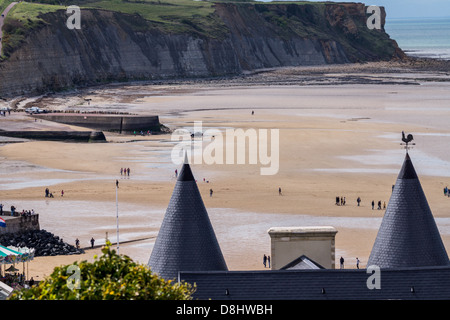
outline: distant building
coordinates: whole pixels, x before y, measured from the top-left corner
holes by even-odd
[[[331,269],[335,269],[335,236],[337,231],[334,227],[328,226],[317,226],[311,227],[274,227],[269,229],[268,233],[271,239],[271,269],[275,270],[283,268],[301,256],[305,256],[325,268]]]

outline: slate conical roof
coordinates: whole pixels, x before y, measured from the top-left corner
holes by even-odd
[[[149,260],[148,264],[152,271],[165,279],[177,279],[179,271],[227,271],[227,267],[208,215],[189,164],[185,161],[179,175],[159,232]]]
[[[449,259],[428,203],[409,155],[407,153],[404,162],[399,174],[390,199],[373,247],[367,265],[376,265],[381,268],[437,266],[449,265]]]

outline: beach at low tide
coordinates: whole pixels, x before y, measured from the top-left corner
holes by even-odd
[[[450,198],[444,197],[442,189],[450,184],[450,150],[447,146],[450,130],[448,123],[450,112],[450,84],[448,75],[434,72],[413,74],[406,70],[402,73],[358,75],[378,79],[364,84],[334,83],[301,85],[280,83],[252,84],[232,82],[118,85],[86,89],[82,92],[58,94],[40,100],[41,106],[57,110],[100,110],[159,115],[161,123],[173,130],[183,128],[193,131],[195,122],[201,122],[203,130],[216,129],[224,133],[226,129],[273,129],[279,132],[279,168],[275,175],[261,175],[262,164],[218,164],[192,163],[191,166],[229,269],[234,270],[263,269],[262,256],[270,253],[270,238],[267,231],[270,227],[313,226],[334,226],[338,231],[336,238],[336,258],[345,257],[347,268],[356,268],[356,256],[365,267],[385,210],[372,210],[371,201],[388,203],[392,187],[403,162],[405,151],[401,144],[401,132],[412,133],[416,144],[409,152],[446,247],[450,248]],[[34,209],[40,216],[40,227],[59,236],[72,245],[78,237],[82,247],[90,246],[89,240],[94,236],[97,245],[104,243],[106,237],[116,243],[116,213],[119,212],[119,252],[146,264],[176,181],[174,171],[182,166],[172,163],[171,152],[178,143],[171,134],[143,136],[106,133],[108,143],[93,144],[35,141],[0,145],[0,200],[6,208],[13,205],[20,211]],[[92,260],[101,250],[97,248],[75,256],[36,257],[28,266],[29,275],[39,280],[50,274],[54,267],[78,260]],[[335,206],[336,196],[346,197],[346,206]],[[13,112],[0,121],[13,121],[19,114]],[[130,167],[130,177],[120,175],[120,169]],[[48,186],[55,198],[44,198],[44,191]],[[117,208],[115,188],[116,178],[119,182]],[[332,79],[335,73],[329,72],[326,79]],[[357,197],[362,199],[361,206],[357,206]],[[82,101],[90,97],[90,105]]]

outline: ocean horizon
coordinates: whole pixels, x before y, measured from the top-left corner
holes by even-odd
[[[436,17],[422,18],[418,17],[412,18],[386,18],[385,29],[392,39],[396,40],[399,46],[407,55],[417,57],[435,58],[439,59],[450,60],[450,16],[448,17]]]

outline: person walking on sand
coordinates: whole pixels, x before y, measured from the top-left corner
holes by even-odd
[[[92,237],[90,241],[91,243],[91,248],[95,247],[94,246],[95,241],[93,237]]]
[[[356,261],[356,266],[358,270],[359,268],[360,261],[357,256]]]
[[[78,250],[79,248],[79,241],[78,237],[75,241],[76,247]]]
[[[65,196],[64,195],[64,191],[62,189],[61,193],[61,197]]]
[[[375,204],[373,199],[372,202],[372,210],[374,210],[374,204]]]
[[[341,255],[340,262],[340,269],[344,269],[344,259]]]
[[[270,256],[267,256],[268,268],[270,268]]]
[[[127,174],[129,177],[130,173],[130,168],[127,168]]]
[[[266,269],[267,257],[264,253],[263,260],[263,264]]]
[[[279,191],[278,189],[279,193],[280,197],[282,194],[281,187],[279,187]]]
[[[357,199],[357,206],[360,206],[361,200],[361,199],[359,196]]]
[[[213,194],[213,190],[211,189],[210,189],[210,196],[211,198]]]

